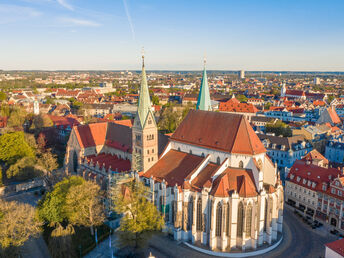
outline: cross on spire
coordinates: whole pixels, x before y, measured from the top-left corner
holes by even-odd
[[[144,48],[143,46],[141,51],[142,57],[142,66],[144,66]]]

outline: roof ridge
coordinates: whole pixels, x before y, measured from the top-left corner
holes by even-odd
[[[253,154],[255,154],[255,151],[252,144],[250,135],[249,134],[247,124],[248,121],[246,120],[244,116],[242,117],[245,127],[245,133],[247,134],[249,143],[250,144],[250,148],[252,149]]]

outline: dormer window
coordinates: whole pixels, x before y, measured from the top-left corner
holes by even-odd
[[[297,182],[300,182],[301,179],[298,175],[297,178]]]
[[[303,184],[306,184],[307,180],[305,179],[303,179]]]
[[[294,174],[291,174],[290,177],[292,179],[294,179]]]
[[[337,180],[335,183],[336,186],[340,186],[339,182]]]
[[[327,188],[325,184],[322,186],[322,190],[325,191],[327,190]]]

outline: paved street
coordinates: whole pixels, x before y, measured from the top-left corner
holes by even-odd
[[[317,233],[313,230],[291,211],[286,208],[284,216],[284,240],[276,249],[262,256],[258,256],[256,257],[273,258],[277,257],[286,258],[300,258],[298,257],[307,258],[324,257],[325,249],[324,244],[336,240],[337,238],[331,235],[325,235]],[[159,258],[172,257],[191,257],[204,258],[209,256],[198,252],[186,246],[182,242],[179,243],[165,236],[154,236],[150,242],[149,247],[146,251],[147,257],[150,251],[154,256]],[[92,258],[111,257],[109,247],[109,241],[107,240],[98,246],[98,248],[85,257]],[[114,240],[112,244],[114,245]]]

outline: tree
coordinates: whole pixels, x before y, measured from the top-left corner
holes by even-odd
[[[25,140],[25,137],[23,132],[14,132],[12,133],[7,133],[3,135],[0,136],[0,159],[10,165],[13,164],[18,160],[24,157],[34,157],[35,153],[34,151]]]
[[[236,99],[240,101],[241,102],[247,102],[247,97],[244,95],[240,94],[236,96]]]
[[[51,227],[54,227],[54,229],[51,233],[51,237],[49,239],[48,246],[51,254],[53,258],[67,257],[75,257],[76,255],[74,252],[72,244],[72,237],[75,233],[75,231],[72,225],[68,224],[65,229],[60,223],[52,223]]]
[[[46,172],[50,172],[57,169],[58,168],[57,157],[56,155],[52,154],[51,150],[46,150],[45,152],[41,152],[37,154],[37,164],[43,168]]]
[[[19,108],[16,108],[11,110],[10,115],[8,119],[7,126],[9,127],[13,127],[22,128],[22,127],[24,124],[25,123],[27,114],[26,111]]]
[[[68,221],[74,225],[90,227],[92,236],[93,234],[93,227],[101,225],[105,219],[105,211],[103,201],[103,195],[98,184],[94,182],[90,181],[84,181],[82,184],[73,186],[70,188],[68,193],[66,197],[66,204],[65,208]]]
[[[292,131],[289,126],[280,120],[275,121],[277,122],[272,121],[266,124],[266,132],[274,133],[276,136],[280,136],[281,135],[284,137],[288,137],[292,136]]]
[[[32,236],[37,236],[41,229],[41,224],[37,218],[34,208],[28,204],[20,203],[12,201],[13,202],[7,202],[0,199],[0,251],[5,257],[10,255],[7,250],[11,250],[22,245]]]
[[[328,105],[329,104],[334,100],[335,96],[333,95],[328,95],[327,100]]]
[[[159,105],[159,100],[158,96],[153,95],[152,97],[152,101],[153,105]]]
[[[7,94],[5,92],[1,91],[0,94],[0,102],[1,102],[7,99]]]
[[[135,251],[136,251],[145,244],[151,234],[161,230],[164,225],[164,220],[162,216],[155,206],[147,198],[149,195],[149,189],[140,182],[134,180],[125,184],[119,184],[114,190],[113,198],[114,204],[114,211],[118,214],[123,214],[120,224],[119,231],[119,247],[133,247]]]
[[[82,177],[76,176],[73,176],[66,178],[54,186],[53,191],[46,194],[43,199],[39,202],[38,207],[38,212],[40,219],[44,221],[49,224],[57,222],[60,223],[67,219],[66,211],[66,197],[71,187],[74,186],[84,184],[82,183],[86,181]]]
[[[31,129],[40,129],[53,126],[53,122],[52,121],[49,117],[48,115],[40,115],[42,114],[34,116],[32,122]]]
[[[19,160],[14,164],[9,167],[6,172],[7,178],[15,178],[18,180],[24,180],[31,179],[37,177],[39,177],[43,175],[43,171],[36,167],[36,162],[34,158],[30,157],[23,157],[23,158]]]

